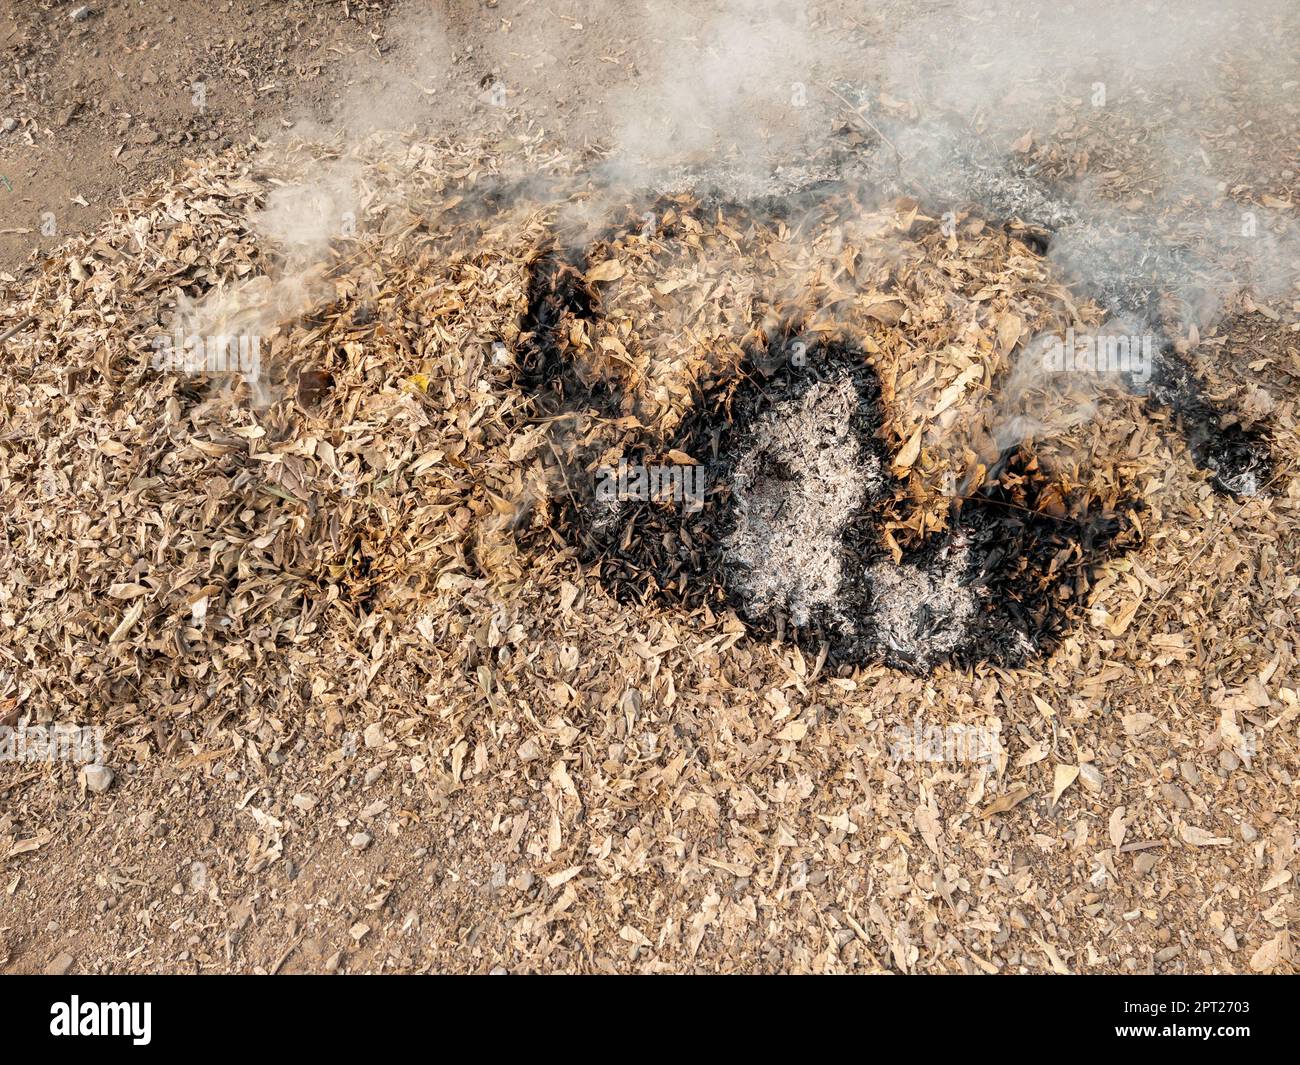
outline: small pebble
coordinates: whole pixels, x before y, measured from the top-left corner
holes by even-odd
[[[54,975],[59,976],[64,975],[68,972],[72,965],[74,960],[71,954],[64,952],[56,956],[46,967],[44,971],[46,975]]]
[[[369,834],[362,832],[358,832],[351,837],[350,842],[351,847],[359,851],[367,848],[372,843],[372,838]]]
[[[110,787],[113,781],[113,774],[107,767],[100,765],[89,765],[84,768],[83,772],[86,785],[91,792],[98,793],[106,792]]]

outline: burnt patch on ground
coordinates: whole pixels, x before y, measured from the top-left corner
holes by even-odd
[[[1072,610],[1084,601],[1095,569],[1108,559],[1122,554],[1141,541],[1132,515],[1142,507],[1139,501],[1124,498],[1111,502],[1064,491],[1032,455],[1017,447],[1005,453],[995,472],[984,484],[954,502],[953,530],[937,541],[941,550],[950,545],[965,546],[967,578],[983,601],[967,644],[956,657],[969,665],[978,657],[1015,665],[1035,653],[1050,653],[1065,630]]]
[[[891,473],[879,382],[861,350],[848,342],[787,334],[748,354],[737,376],[708,384],[671,441],[624,439],[621,462],[609,462],[611,439],[587,439],[555,463],[560,487],[554,524],[582,561],[621,601],[657,600],[691,608],[733,608],[763,637],[795,640],[817,655],[824,648],[833,665],[883,662],[900,669],[926,674],[943,663],[1019,665],[1053,649],[1098,565],[1136,540],[1129,500],[1113,504],[1065,495],[1030,455],[1014,449],[1004,454],[984,483],[953,501],[949,528],[893,553],[884,534],[885,523],[910,504]],[[547,386],[579,383],[568,410],[586,403],[591,385],[562,370],[537,378]],[[549,409],[555,398],[545,392],[540,401]]]
[[[534,397],[541,412],[545,414],[571,409],[584,398],[602,408],[611,400],[604,382],[585,372],[581,366],[565,357],[563,339],[574,319],[592,321],[598,310],[598,298],[585,279],[586,259],[580,254],[549,247],[540,251],[529,264],[524,319],[516,359],[519,385]]]
[[[1204,383],[1182,356],[1169,347],[1157,355],[1147,393],[1146,407],[1153,410],[1168,410],[1178,424],[1197,468],[1208,471],[1217,490],[1241,497],[1262,494],[1273,478],[1273,465],[1270,447],[1263,433],[1257,428],[1244,426],[1207,397]]]

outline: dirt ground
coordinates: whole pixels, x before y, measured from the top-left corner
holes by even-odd
[[[1039,672],[948,671],[936,681],[874,668],[828,676],[791,646],[749,643],[733,617],[665,619],[619,606],[562,558],[537,561],[535,579],[561,591],[531,614],[466,580],[463,661],[419,631],[359,621],[367,636],[422,665],[423,692],[373,670],[358,697],[343,670],[369,671],[361,656],[292,677],[309,709],[201,719],[204,707],[89,706],[83,719],[115,722],[112,785],[96,794],[73,766],[31,764],[0,767],[0,972],[954,972],[1293,972],[1297,853],[1297,506],[1295,415],[1300,367],[1300,294],[1293,289],[1259,312],[1240,308],[1201,338],[1219,360],[1213,384],[1240,399],[1250,373],[1282,435],[1277,502],[1218,499],[1189,467],[1168,473],[1146,552],[1105,577],[1096,624]],[[490,0],[441,4],[440,69],[428,68],[429,42],[403,39],[419,6],[390,0],[92,2],[0,1],[0,298],[13,304],[70,238],[97,233],[133,196],[226,149],[316,129],[365,132],[397,87],[411,123],[471,139],[504,127],[520,138],[550,136],[581,160],[609,144],[601,108],[652,63],[663,42],[613,6]],[[1003,718],[1004,780],[864,758],[898,722],[983,712]],[[1236,166],[1244,128],[1264,129],[1234,191],[1295,211],[1296,110],[1244,115],[1228,102],[1205,117],[1207,158]],[[906,24],[907,3],[860,15],[852,4],[818,7],[837,37],[878,55],[877,30]],[[1144,138],[1097,145],[1097,159],[1140,169]],[[508,68],[509,118],[469,103]],[[1237,725],[1266,739],[1259,758],[1239,756]],[[4,671],[24,670],[18,636],[0,646]],[[610,637],[627,650],[627,662],[586,655]],[[12,631],[23,608],[5,595],[0,620]],[[1139,176],[1123,196],[1154,195]],[[0,723],[18,720],[13,704],[0,701]]]
[[[639,47],[654,49],[654,42],[632,37],[617,13],[596,4],[578,18],[536,4],[451,0],[431,5],[438,17],[436,40],[422,29],[406,35],[407,23],[420,24],[430,5],[379,0],[246,0],[216,5],[197,0],[152,0],[148,5],[119,0],[87,5],[45,0],[39,3],[7,2],[0,13],[0,45],[5,49],[0,167],[4,208],[0,230],[0,272],[26,272],[70,235],[85,233],[132,194],[183,162],[254,137],[266,139],[303,125],[339,123],[357,134],[392,117],[381,108],[360,114],[349,104],[366,99],[382,61],[387,89],[396,89],[403,124],[418,129],[447,123],[462,135],[471,135],[485,124],[473,100],[509,55],[524,60],[510,65],[513,103],[577,139],[600,126],[593,119],[605,88],[628,76]],[[486,57],[480,44],[497,38],[511,42]],[[540,23],[547,41],[529,40],[529,20]],[[572,28],[571,39],[554,41],[555,27]],[[75,22],[69,14],[86,5],[92,13]]]

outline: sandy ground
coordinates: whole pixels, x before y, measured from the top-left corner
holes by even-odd
[[[359,741],[342,761],[314,757],[310,743],[339,745],[327,711],[308,728],[272,720],[248,737],[257,767],[206,773],[172,733],[135,741],[130,771],[91,794],[77,773],[22,765],[0,773],[0,972],[576,971],[1289,971],[1296,863],[1295,648],[1249,661],[1230,630],[1234,606],[1188,595],[1181,608],[1227,618],[1216,637],[1239,668],[1228,697],[1286,735],[1247,783],[1240,758],[1206,740],[1222,711],[1223,689],[1189,667],[1168,691],[1177,729],[1144,715],[1140,672],[1124,676],[1114,702],[1083,691],[1060,719],[1022,693],[1015,756],[1049,776],[1032,827],[1009,823],[992,833],[991,852],[956,854],[943,829],[965,818],[930,782],[917,787],[792,750],[807,731],[812,746],[855,722],[816,713],[846,690],[807,680],[808,663],[784,650],[717,666],[741,681],[750,668],[764,675],[754,706],[722,710],[709,728],[748,737],[750,757],[710,768],[726,807],[719,815],[712,788],[648,754],[638,786],[713,813],[708,831],[690,826],[657,841],[662,851],[638,851],[636,818],[610,814],[596,833],[565,821],[581,843],[563,868],[529,849],[547,804],[583,789],[584,739],[558,714],[542,725],[543,747],[561,771],[497,802],[485,752],[465,746],[450,757],[471,786],[436,791],[375,717],[348,717]],[[492,84],[507,57],[514,128],[557,127],[569,146],[595,149],[609,138],[600,111],[663,45],[612,6],[520,2],[446,4],[443,50],[450,64],[436,72],[399,32],[412,6],[390,2],[97,2],[76,22],[75,4],[5,0],[0,11],[0,273],[7,298],[70,236],[93,231],[125,200],[186,161],[252,138],[322,126],[356,128],[381,119],[355,102],[402,86],[407,107],[428,108],[420,123],[493,129],[493,114],[465,103]],[[1284,403],[1293,403],[1299,364],[1291,318],[1249,316],[1228,327],[1219,343],[1247,366],[1262,346],[1273,356],[1261,380]],[[1124,768],[1086,789],[1082,778],[1059,807],[1047,797],[1058,725],[1085,729],[1100,707],[1115,718],[1086,743]],[[625,855],[618,876],[646,875],[644,912],[603,913],[574,868]],[[753,838],[746,817],[777,803],[822,831],[821,846],[800,856]],[[1258,175],[1260,195],[1294,196],[1294,136]],[[1271,597],[1294,613],[1294,549],[1266,567]],[[646,694],[655,689],[660,656],[683,653],[644,630],[628,636],[644,652]],[[1233,529],[1223,573],[1258,573],[1249,533]],[[831,10],[839,37],[868,37],[886,17]],[[573,598],[547,636],[560,646],[585,622],[575,615]],[[924,680],[901,685],[915,706],[935,710],[935,691]],[[1191,532],[1198,521],[1234,522],[1212,504],[1178,517]],[[593,693],[600,666],[584,664],[568,680]],[[265,817],[293,826],[272,854]],[[1115,842],[1100,874],[1087,857],[1108,838]],[[987,678],[958,698],[993,703]],[[678,921],[673,901],[684,892],[695,918]],[[578,612],[607,608],[599,600],[576,599]]]

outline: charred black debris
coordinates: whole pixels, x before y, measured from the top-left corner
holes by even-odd
[[[1018,664],[1052,649],[1088,587],[1092,568],[1137,539],[1125,507],[1107,510],[1096,500],[1062,498],[1031,455],[1011,448],[981,485],[952,501],[950,527],[905,547],[897,560],[886,546],[882,525],[903,503],[879,432],[884,418],[878,381],[862,353],[850,343],[810,338],[800,367],[788,360],[790,335],[774,337],[766,348],[750,351],[737,377],[709,384],[671,441],[624,440],[627,463],[645,470],[670,450],[688,455],[702,468],[700,499],[652,498],[634,493],[602,494],[598,461],[610,442],[592,429],[593,416],[612,417],[618,399],[567,361],[555,333],[567,316],[595,313],[594,301],[581,283],[581,265],[550,253],[534,261],[519,361],[521,383],[534,394],[538,417],[564,425],[558,435],[555,527],[619,599],[736,609],[760,635],[794,639],[815,655],[825,648],[834,666],[876,661],[924,674],[944,662]]]

